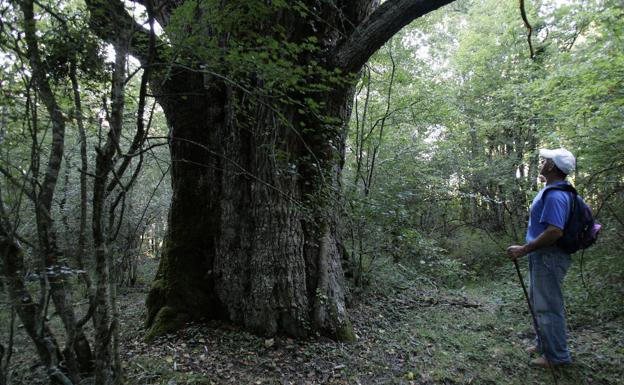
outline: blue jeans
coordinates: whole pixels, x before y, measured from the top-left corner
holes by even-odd
[[[571,362],[571,357],[567,345],[565,313],[562,285],[565,275],[571,263],[571,256],[555,246],[537,250],[528,255],[529,267],[529,294],[532,306],[535,313],[541,334],[536,337],[537,348],[550,361],[556,364],[566,364]]]

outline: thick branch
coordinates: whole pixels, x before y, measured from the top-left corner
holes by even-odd
[[[141,80],[139,92],[139,98],[137,112],[137,130],[129,150],[129,154],[125,156],[122,163],[116,172],[116,177],[109,184],[107,188],[107,193],[111,192],[117,184],[121,184],[119,179],[124,174],[132,159],[143,145],[147,138],[147,134],[144,123],[144,115],[147,93],[147,86],[150,75],[152,69],[151,65],[155,54],[155,46],[154,21],[152,17],[153,12],[149,3],[147,3],[148,9],[150,29],[150,37],[147,64],[144,69]],[[140,159],[139,165],[136,170],[131,181],[128,185],[129,188],[138,174],[143,158],[141,153],[139,153]],[[149,131],[149,124],[147,128]]]
[[[91,14],[90,21],[90,25],[93,32],[102,39],[112,44],[116,43],[123,31],[128,36],[131,32],[132,40],[131,48],[129,46],[129,53],[135,57],[143,64],[147,63],[148,59],[149,36],[150,32],[137,23],[126,11],[122,2],[118,0],[85,0]]]
[[[154,15],[154,19],[159,23],[162,28],[166,27],[169,23],[170,17],[173,12],[177,7],[184,2],[181,0],[133,0],[133,1],[146,7],[147,8],[152,7]]]
[[[377,8],[368,18],[364,20],[344,42],[337,47],[334,57],[334,64],[346,72],[357,72],[363,66],[373,53],[377,51],[382,45],[401,29],[415,19],[454,1],[455,0],[388,0]]]

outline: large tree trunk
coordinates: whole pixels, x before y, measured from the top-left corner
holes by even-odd
[[[231,320],[261,334],[285,333],[301,337],[317,330],[341,339],[354,339],[347,316],[335,217],[331,214],[342,164],[341,125],[323,130],[320,124],[306,136],[290,126],[302,118],[285,106],[280,112],[289,118],[288,122],[280,121],[275,111],[264,103],[245,104],[243,95],[223,84],[205,89],[200,74],[185,72],[170,80],[166,95],[185,94],[198,96],[184,99],[166,98],[160,100],[172,129],[171,144],[173,193],[165,248],[158,273],[147,303],[150,334],[155,335],[178,328],[187,320],[205,317]],[[327,97],[328,105],[334,106],[330,113],[344,121],[348,115],[352,91],[344,88]],[[246,111],[243,117],[234,111],[235,107]]]
[[[286,333],[297,337],[319,332],[344,341],[355,338],[345,310],[345,286],[340,261],[338,221],[341,171],[344,157],[345,130],[355,89],[348,83],[330,79],[358,72],[369,57],[388,39],[409,22],[453,0],[389,0],[380,5],[376,0],[303,1],[279,5],[257,0],[219,2],[220,6],[211,8],[211,2],[189,3],[182,1],[144,0],[162,27],[186,19],[189,24],[170,29],[172,41],[183,41],[186,32],[197,46],[177,46],[162,57],[150,83],[170,125],[173,191],[166,242],[157,276],[147,300],[149,337],[179,328],[188,320],[207,318],[227,319],[262,334]],[[120,1],[86,0],[92,11],[92,28],[103,38],[113,42],[121,29],[134,30],[132,53],[147,64],[146,33],[126,13]],[[277,40],[278,44],[315,44],[316,48],[287,51],[274,50],[265,56],[268,72],[262,73],[262,45],[270,50]],[[285,78],[300,77],[293,85],[276,91],[283,79],[271,77],[283,62],[292,62],[292,73],[276,71]],[[310,99],[318,107],[313,113],[304,111]],[[177,7],[184,7],[183,18],[171,17]],[[240,66],[232,58],[247,58]],[[161,70],[164,63],[173,64],[168,70]],[[306,87],[315,82],[323,87]]]

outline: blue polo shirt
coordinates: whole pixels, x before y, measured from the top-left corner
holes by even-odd
[[[559,190],[550,190],[543,200],[542,195],[546,188],[555,185],[563,185],[570,184],[566,181],[559,181],[546,186],[538,192],[531,205],[530,214],[526,237],[526,243],[530,242],[534,240],[550,225],[555,226],[563,230],[570,214],[570,210],[572,202],[572,193]]]

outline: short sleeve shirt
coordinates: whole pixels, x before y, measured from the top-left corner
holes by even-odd
[[[526,243],[535,240],[550,224],[563,230],[569,216],[572,199],[571,193],[559,190],[552,190],[547,193],[544,200],[542,196],[546,188],[556,185],[563,185],[570,184],[566,181],[561,181],[546,185],[543,189],[538,192],[531,205],[529,221],[526,238]]]

